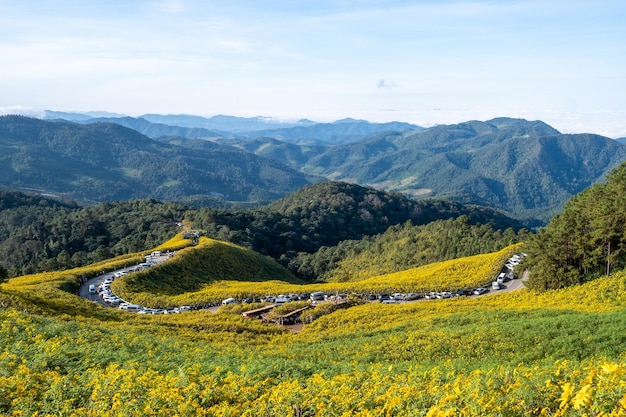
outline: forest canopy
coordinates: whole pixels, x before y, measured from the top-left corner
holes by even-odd
[[[611,172],[606,181],[592,186],[569,200],[561,213],[555,216],[546,227],[528,241],[525,250],[528,254],[528,265],[532,272],[529,284],[534,289],[543,290],[557,288],[580,283],[623,269],[626,265],[626,163]]]

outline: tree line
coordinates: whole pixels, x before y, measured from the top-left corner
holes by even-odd
[[[626,163],[611,172],[604,183],[595,184],[569,200],[561,213],[553,217],[549,224],[530,239],[524,249],[528,254],[528,265],[532,272],[530,284],[534,289],[543,290],[557,288],[580,283],[623,269],[626,265]]]
[[[384,233],[389,227],[407,222],[417,225],[423,225],[439,219],[450,219],[465,215],[469,223],[490,223],[496,231],[519,225],[514,221],[488,208],[465,206],[452,202],[437,200],[413,201],[399,194],[388,193],[346,183],[328,182],[307,187],[269,205],[252,209],[238,209],[192,208],[185,205],[147,200],[107,203],[84,207],[44,198],[9,192],[0,193],[0,258],[11,276],[43,271],[66,269],[84,265],[114,256],[148,249],[171,237],[178,229],[177,223],[184,220],[188,225],[210,237],[234,243],[275,259],[297,276],[310,281],[316,278],[312,269],[304,266],[309,262],[306,257],[323,249],[315,262],[325,260],[324,252],[343,241],[355,241]]]
[[[156,246],[171,237],[177,230],[176,222],[188,208],[180,204],[164,203],[153,200],[137,200],[126,202],[105,203],[97,205],[84,207],[61,203],[51,199],[29,196],[16,192],[0,191],[0,244],[0,259],[9,276],[14,276],[43,271],[61,270],[89,264],[123,254],[135,252]]]

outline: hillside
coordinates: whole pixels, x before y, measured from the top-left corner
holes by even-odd
[[[62,196],[84,202],[97,202],[143,198],[210,203],[216,205],[224,205],[230,202],[255,203],[274,200],[302,186],[310,181],[307,177],[279,163],[228,147],[218,146],[212,149],[192,149],[156,142],[133,130],[112,123],[100,123],[84,125],[39,120],[16,116],[0,116],[0,161],[5,168],[0,173],[0,186]]]
[[[120,280],[116,280],[112,287],[116,294],[127,300],[131,300],[145,306],[158,307],[168,307],[172,305],[199,304],[228,298],[222,294],[217,295],[206,288],[212,285],[220,287],[222,281],[234,281],[248,284],[252,289],[255,283],[274,281],[290,284],[303,284],[276,262],[251,251],[228,243],[205,238],[201,238],[198,246],[179,251],[175,257],[170,261],[139,273],[129,275]]]
[[[86,272],[80,270],[13,279],[0,287],[0,376],[2,414],[99,415],[172,415],[189,416],[225,414],[251,416],[268,414],[324,416],[338,412],[343,414],[411,416],[416,415],[537,415],[624,414],[624,337],[621,329],[626,319],[626,277],[621,273],[581,286],[540,294],[526,290],[476,298],[424,301],[395,305],[369,303],[323,315],[295,336],[273,324],[242,318],[240,308],[223,308],[216,314],[203,310],[167,315],[139,315],[101,307],[62,291],[54,291],[57,286]],[[486,264],[498,256],[477,257],[467,271],[476,271],[475,263]],[[444,270],[458,270],[454,264],[442,268],[432,277],[441,277]],[[34,302],[46,303],[46,310],[37,307]],[[29,289],[38,288],[31,298]]]
[[[543,123],[511,119],[496,119],[486,122],[469,122],[456,125],[442,126],[401,134],[378,135],[364,141],[335,148],[312,158],[302,169],[307,172],[338,180],[344,180],[417,196],[446,197],[467,203],[484,205],[504,210],[522,218],[533,218],[546,221],[559,210],[568,198],[603,178],[609,170],[626,160],[626,147],[611,139],[590,134],[564,135]]]
[[[626,236],[623,231],[626,221],[626,162],[610,173],[605,182],[593,185],[569,200],[560,214],[552,218],[547,226],[529,240],[527,249],[530,256],[530,265],[532,272],[531,286],[539,291],[583,283],[614,272],[622,270],[626,267]]]
[[[391,226],[410,221],[419,226],[436,220],[455,218],[466,214],[471,224],[489,224],[495,229],[522,229],[520,223],[492,209],[475,206],[468,206],[444,200],[411,200],[400,194],[394,194],[346,183],[326,182],[308,186],[268,205],[252,210],[218,210],[205,208],[189,212],[186,217],[195,228],[214,238],[233,242],[278,260],[295,274],[300,269],[297,258],[299,253],[313,253],[324,247],[334,246],[344,240],[359,240],[365,237],[385,232]],[[307,279],[313,278],[307,273]]]
[[[343,239],[357,239],[384,232],[389,226],[410,221],[420,224],[443,218],[453,218],[464,214],[474,223],[490,224],[494,229],[521,228],[519,223],[490,209],[468,206],[442,201],[411,201],[400,195],[394,195],[345,183],[322,183],[303,189],[266,207],[255,209],[198,209],[175,203],[163,203],[150,199],[98,204],[83,207],[37,196],[31,196],[16,192],[0,192],[0,264],[4,264],[12,276],[39,271],[47,271],[81,266],[113,256],[146,249],[177,232],[181,221],[213,237],[234,242],[274,258],[286,266],[302,252],[315,252],[323,246],[333,246]],[[201,148],[216,145],[203,140],[192,140]],[[302,271],[298,260],[292,267],[293,272]],[[317,278],[307,273],[308,280]]]
[[[66,204],[39,196],[31,196],[16,192],[5,192],[0,190],[0,263],[6,267],[11,276],[83,266],[115,256],[147,249],[172,236],[177,232],[177,224],[188,208],[181,205],[170,203],[162,203],[152,200],[135,200],[126,202],[103,203],[98,205],[83,207]]]
[[[389,227],[384,233],[366,237],[360,240],[348,240],[340,242],[337,246],[322,248],[313,254],[300,254],[295,261],[298,266],[298,275],[313,277],[318,281],[329,282],[340,282],[362,280],[371,277],[400,271],[442,261],[498,251],[506,247],[525,240],[530,236],[523,231],[517,233],[512,229],[495,229],[490,225],[470,224],[468,216],[461,216],[453,219],[439,220],[420,226],[415,226],[409,222]]]

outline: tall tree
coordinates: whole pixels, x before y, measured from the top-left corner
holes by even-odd
[[[0,284],[8,279],[8,272],[6,268],[1,264],[0,265]]]
[[[601,275],[608,275],[626,266],[626,189],[626,164],[622,164],[609,175],[606,182],[594,185],[568,201],[561,214],[555,216],[545,228],[527,242],[526,249],[529,255],[528,264],[532,272],[530,286],[537,289],[559,288],[564,286],[587,281]]]

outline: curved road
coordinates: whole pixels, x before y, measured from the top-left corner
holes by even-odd
[[[99,296],[98,292],[94,293],[89,293],[89,286],[94,285],[96,289],[103,283],[106,278],[114,278],[115,273],[124,271],[129,273],[134,271],[139,265],[131,265],[124,268],[93,277],[84,283],[82,283],[78,290],[78,295],[82,298],[95,302],[106,307],[116,307],[107,303]],[[175,253],[173,252],[170,254],[165,253],[160,256],[152,256],[152,261],[155,265],[163,262],[170,258]]]

